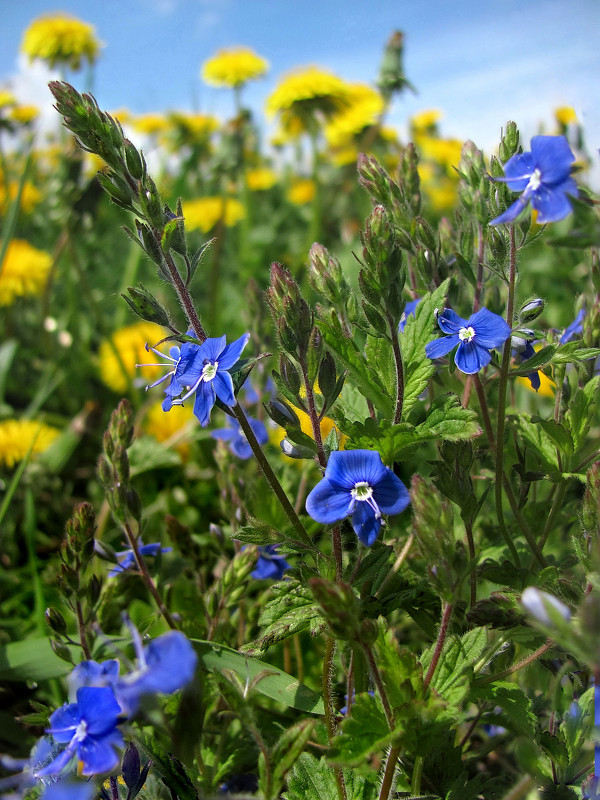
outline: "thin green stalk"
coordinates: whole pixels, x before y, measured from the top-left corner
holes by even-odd
[[[446,637],[449,623],[453,610],[453,604],[447,602],[443,611],[442,618],[434,652],[428,670],[424,679],[423,686],[424,690],[427,689],[433,677],[442,652]]]
[[[402,418],[404,398],[404,372],[397,327],[393,323],[389,315],[387,320],[390,330],[391,341],[396,373],[396,400],[393,420],[393,424],[399,424]]]
[[[417,756],[415,760],[412,777],[411,787],[411,791],[413,795],[418,796],[421,791],[421,782],[424,764],[424,756]]]
[[[332,700],[332,684],[333,662],[335,651],[335,641],[332,637],[328,636],[326,640],[325,650],[323,662],[322,685],[322,690],[325,713],[325,720],[329,742],[333,740],[336,731],[335,727],[333,703]],[[334,774],[336,782],[339,800],[347,800],[347,794],[342,770],[338,767],[334,767]]]
[[[539,540],[538,545],[541,551],[545,544],[557,514],[562,507],[567,488],[567,483],[565,480],[559,487],[554,496],[550,512]]]
[[[504,461],[504,442],[506,397],[509,365],[511,354],[511,341],[509,336],[504,345],[498,387],[498,413],[497,417],[495,495],[496,511],[500,529],[516,566],[520,566],[520,560],[514,543],[506,527],[503,509]],[[510,243],[508,295],[506,320],[511,330],[513,325],[516,270],[516,245],[514,227],[510,227]]]
[[[509,668],[501,672],[478,679],[474,682],[474,686],[479,687],[502,679],[518,671],[532,663],[544,653],[552,646],[552,641],[547,639],[547,642],[531,654],[521,661]]]
[[[369,668],[375,684],[379,692],[388,725],[393,732],[395,726],[393,714],[391,708],[380,673],[375,660],[372,648],[368,645],[364,644],[363,648],[368,660]]]

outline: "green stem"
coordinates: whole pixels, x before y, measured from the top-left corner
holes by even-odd
[[[325,712],[325,720],[329,742],[333,740],[336,731],[335,727],[333,703],[332,700],[332,684],[333,662],[335,651],[335,640],[331,637],[327,637],[323,662],[322,685],[322,690]],[[347,796],[345,784],[342,771],[339,767],[333,767],[335,776],[339,800],[347,800]]]
[[[506,399],[508,373],[511,354],[511,340],[509,335],[504,345],[498,388],[498,413],[497,420],[496,453],[495,501],[497,517],[500,529],[516,566],[520,566],[520,560],[514,543],[505,525],[503,506],[504,465],[504,439]],[[513,322],[516,269],[516,247],[514,227],[510,226],[510,243],[508,295],[506,320],[511,330]]]
[[[411,791],[413,795],[418,796],[421,791],[421,780],[423,771],[424,763],[424,756],[417,756],[415,760],[412,777],[411,787]]]
[[[427,689],[433,677],[442,652],[446,637],[449,623],[453,610],[453,605],[450,603],[446,603],[443,613],[435,648],[428,670],[424,679],[423,686],[424,690]]]
[[[388,800],[393,783],[396,766],[400,752],[400,747],[392,747],[388,753],[386,765],[379,795],[379,800]]]
[[[474,686],[479,687],[502,679],[518,671],[532,663],[544,653],[553,645],[550,639],[547,642],[527,657],[511,667],[501,672],[478,679],[474,682]]]
[[[403,409],[404,395],[404,372],[402,358],[399,341],[397,326],[394,326],[393,321],[389,315],[387,320],[390,330],[391,341],[394,358],[396,374],[396,399],[395,410],[393,420],[393,424],[397,424],[401,422]]]
[[[552,506],[538,544],[540,551],[542,550],[546,542],[555,518],[558,512],[562,507],[567,488],[567,482],[565,481],[560,486],[554,496]]]
[[[495,439],[485,393],[481,380],[477,372],[473,377],[483,422],[490,447],[495,448]]]
[[[395,727],[394,718],[381,676],[375,660],[372,648],[368,645],[364,643],[363,648],[368,660],[370,671],[379,693],[390,730],[393,731]]]

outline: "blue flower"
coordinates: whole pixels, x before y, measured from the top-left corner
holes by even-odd
[[[442,331],[449,335],[432,341],[426,346],[425,353],[431,359],[437,359],[447,354],[458,345],[454,360],[459,370],[466,374],[474,374],[491,362],[490,350],[501,346],[510,334],[510,326],[499,316],[482,307],[466,321],[449,308],[437,314],[437,322]]]
[[[97,790],[93,782],[84,781],[62,780],[48,786],[39,800],[91,800]]]
[[[571,164],[576,160],[564,136],[548,136],[538,135],[531,138],[531,152],[513,155],[504,166],[505,178],[493,178],[493,180],[506,183],[511,191],[522,192],[521,196],[503,213],[490,222],[490,226],[514,222],[529,202],[538,213],[537,222],[541,224],[558,221],[567,216],[572,210],[567,195],[577,196],[578,191],[576,181],[571,175]]]
[[[254,454],[237,420],[228,418],[227,423],[228,427],[217,429],[211,432],[212,438],[228,442],[231,450],[239,459],[248,459]],[[260,445],[265,444],[268,440],[268,432],[263,422],[256,419],[248,418],[249,423]]]
[[[254,579],[270,579],[281,580],[285,571],[291,567],[283,556],[277,553],[278,545],[259,546],[259,555],[255,569],[251,574]]]
[[[421,301],[421,297],[416,299],[408,302],[406,305],[398,326],[398,331],[403,332],[405,328],[407,320],[410,315],[415,316],[417,306]]]
[[[176,346],[171,347],[168,355],[162,353],[157,349],[146,344],[146,350],[153,352],[166,362],[161,364],[136,364],[136,367],[153,366],[168,367],[167,373],[150,385],[146,386],[146,391],[162,383],[169,378],[172,378],[166,392],[168,396],[163,403],[163,410],[168,411],[171,407],[170,398],[179,396],[187,389],[186,385],[180,382],[181,376],[188,371],[201,345],[187,342],[180,347]],[[195,332],[191,328],[186,335],[194,338]]]
[[[513,347],[513,352],[520,363],[527,360],[535,355],[535,350],[531,341],[528,340],[521,337],[513,337],[511,339],[511,343]],[[538,371],[534,371],[526,375],[529,380],[532,388],[537,392],[540,388],[541,382]]]
[[[245,334],[230,345],[226,345],[226,335],[219,338],[207,338],[202,345],[196,346],[188,358],[181,357],[170,384],[164,392],[167,396],[163,403],[163,410],[168,411],[173,405],[182,404],[195,393],[194,413],[204,428],[209,424],[211,411],[218,397],[227,407],[235,406],[237,402],[234,392],[233,380],[228,370],[236,364],[251,334]]]
[[[108,573],[108,577],[114,577],[119,574],[128,570],[137,568],[137,564],[134,553],[132,549],[127,549],[116,553],[119,563],[112,568]],[[139,551],[142,556],[155,556],[160,552],[162,553],[171,552],[172,548],[162,548],[160,543],[152,543],[144,545],[142,544],[138,546]]]
[[[117,728],[122,710],[111,687],[82,687],[77,690],[77,701],[61,707],[51,715],[49,731],[57,743],[66,745],[65,749],[49,764],[36,772],[36,777],[61,774],[75,757],[82,763],[81,773],[87,776],[106,772],[111,770],[119,764],[119,757],[115,749],[124,746],[122,733]]]
[[[560,338],[559,343],[564,344],[571,341],[576,336],[583,334],[583,324],[586,314],[586,310],[582,307],[574,320],[564,331]]]
[[[77,665],[69,677],[70,693],[80,691],[81,687],[110,687],[114,694],[124,714],[131,715],[138,709],[142,696],[157,693],[170,694],[181,688],[191,681],[194,675],[197,663],[197,656],[193,647],[184,634],[178,631],[170,631],[156,638],[144,647],[138,632],[130,623],[138,663],[136,669],[123,676],[119,676],[119,662],[115,658],[101,663],[93,661],[84,661]]]
[[[382,523],[382,514],[397,514],[404,510],[410,502],[409,494],[405,486],[389,468],[384,465],[378,452],[368,450],[332,451],[323,478],[309,494],[306,501],[306,510],[311,517],[322,524],[333,524],[351,515],[353,528],[360,541],[367,546],[372,545],[378,536]]]

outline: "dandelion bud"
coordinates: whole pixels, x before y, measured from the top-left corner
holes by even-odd
[[[545,300],[541,298],[534,298],[523,304],[519,312],[518,317],[520,323],[526,323],[531,322],[538,318],[543,313],[545,306]]]

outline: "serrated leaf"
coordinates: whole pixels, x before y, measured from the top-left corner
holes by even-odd
[[[571,455],[573,452],[573,441],[570,432],[560,424],[551,419],[546,420],[536,415],[531,417],[531,422],[536,425],[540,425],[548,436],[556,445],[563,455]]]
[[[566,363],[576,363],[592,359],[600,356],[600,348],[587,348],[581,346],[581,340],[578,339],[559,346],[551,360],[551,363],[559,364]]]
[[[468,693],[470,684],[473,674],[473,668],[487,647],[488,641],[486,629],[482,627],[477,627],[462,636],[451,636],[447,638],[437,667],[430,685],[449,703],[458,708]],[[433,645],[423,655],[420,660],[425,671],[431,660],[436,645]]]
[[[546,472],[552,475],[558,474],[558,466],[556,446],[542,426],[534,424],[529,418],[522,414],[517,416],[513,419],[522,436],[530,447],[536,454]]]
[[[392,631],[385,631],[382,626],[376,644],[377,662],[390,704],[393,709],[412,702],[414,698],[423,698],[423,673],[421,665],[414,654],[405,648],[399,648]]]
[[[487,721],[510,730],[515,734],[525,736],[533,739],[537,729],[537,718],[533,710],[532,702],[517,684],[499,681],[485,686],[473,687],[469,695],[471,700],[487,700],[495,707],[496,711]]]
[[[350,717],[346,716],[341,725],[341,732],[333,739],[328,757],[329,763],[336,765],[348,767],[356,767],[365,763],[371,754],[380,753],[394,740],[394,734],[389,728],[385,716],[376,699],[367,693],[356,694]]]
[[[166,751],[157,741],[148,736],[144,736],[134,740],[137,747],[146,757],[152,761],[152,768],[154,773],[158,774],[163,782],[178,800],[197,800],[198,794],[183,764],[174,756]]]
[[[387,394],[379,378],[375,365],[371,365],[358,348],[354,341],[345,337],[338,319],[333,313],[331,317],[321,317],[319,323],[319,328],[327,346],[335,355],[337,359],[349,373],[353,381],[364,396],[369,399],[381,414],[386,417],[391,416],[393,409],[393,398]]]
[[[288,674],[267,663],[240,653],[230,648],[210,642],[194,639],[190,639],[202,665],[207,669],[221,673],[225,670],[233,670],[244,683],[251,683],[261,672],[265,673],[255,685],[255,690],[287,706],[311,713],[324,714],[324,706],[320,696]]]
[[[434,292],[424,297],[416,308],[415,315],[407,318],[404,330],[399,337],[403,363],[404,379],[404,392],[403,419],[406,419],[435,371],[434,362],[425,356],[425,347],[435,336],[436,326],[434,314],[435,308],[442,307],[450,284],[450,279],[446,279]]]
[[[273,766],[272,777],[272,796],[279,797],[285,777],[303,752],[310,738],[314,728],[314,721],[304,719],[281,734],[272,752],[272,762]]]
[[[531,372],[539,370],[542,367],[551,362],[552,358],[558,348],[553,345],[548,345],[536,352],[535,355],[525,361],[521,362],[518,369],[511,372],[510,375],[526,375]]]
[[[325,622],[309,588],[288,580],[283,584],[273,586],[271,590],[275,596],[266,605],[259,619],[262,629],[260,634],[255,641],[243,646],[242,651],[253,655],[263,652],[276,643],[283,640],[296,633],[306,630],[315,630],[325,626]]]
[[[370,365],[374,366],[381,381],[387,395],[391,398],[395,398],[397,389],[397,384],[394,357],[391,343],[387,339],[380,337],[367,336],[365,348],[365,357]]]
[[[233,532],[232,538],[245,543],[260,545],[284,544],[290,548],[302,552],[309,548],[313,548],[312,541],[309,537],[304,541],[298,541],[283,529],[276,528],[263,521],[253,517],[248,517],[248,524],[241,527]]]
[[[284,800],[339,800],[337,786],[334,771],[326,762],[324,758],[318,759],[310,753],[303,753],[296,763],[289,779],[287,788],[283,795]],[[354,770],[342,770],[346,789],[347,800],[374,800],[378,796],[379,784],[375,779],[371,780]]]

